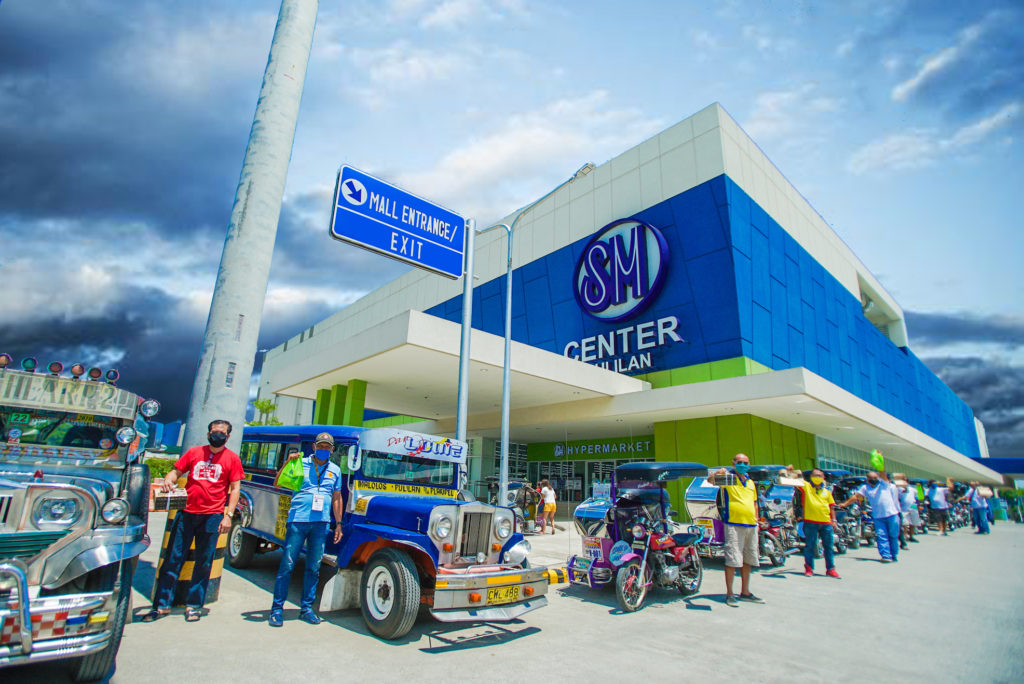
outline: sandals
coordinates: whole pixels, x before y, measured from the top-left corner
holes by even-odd
[[[197,608],[190,607],[186,608],[184,616],[186,622],[195,622],[199,621],[202,615],[201,609]]]
[[[154,622],[168,616],[171,611],[162,611],[155,608],[143,615],[140,619],[141,622],[147,622],[145,623]]]

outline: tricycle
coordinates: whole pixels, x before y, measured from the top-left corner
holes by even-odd
[[[632,612],[641,608],[649,590],[654,587],[675,588],[686,597],[699,591],[702,580],[702,564],[694,544],[701,538],[701,529],[691,525],[685,533],[682,526],[670,519],[678,513],[670,509],[665,484],[683,478],[707,476],[707,466],[696,463],[646,462],[622,464],[613,473],[610,498],[590,498],[580,504],[574,512],[575,525],[582,537],[582,554],[571,556],[568,565],[569,583],[596,588],[614,586],[619,604],[623,611]]]

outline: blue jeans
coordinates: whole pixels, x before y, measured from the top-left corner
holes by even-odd
[[[194,565],[185,603],[189,607],[201,608],[204,603],[211,566],[219,535],[218,528],[223,517],[223,513],[197,514],[181,511],[176,515],[171,528],[167,554],[160,570],[154,604],[155,608],[163,610],[171,607],[178,578],[193,541],[195,542]]]
[[[274,587],[272,610],[277,611],[282,610],[287,594],[292,571],[299,554],[305,543],[306,547],[305,567],[300,607],[302,611],[312,610],[319,579],[319,571],[326,539],[330,524],[326,522],[289,522],[286,529],[285,544]]]
[[[988,508],[972,508],[972,515],[975,525],[980,533],[989,533],[990,531],[988,516]]]
[[[878,550],[883,559],[897,561],[898,557],[899,544],[898,540],[900,515],[893,515],[883,518],[874,519],[876,534],[876,542]]]
[[[822,541],[826,570],[834,568],[834,537],[832,524],[826,523],[820,523],[803,521],[803,527],[805,540],[804,555],[805,562],[813,571],[817,541],[820,535]]]

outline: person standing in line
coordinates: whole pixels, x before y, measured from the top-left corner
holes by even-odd
[[[540,534],[544,534],[548,523],[551,525],[551,534],[555,534],[555,525],[554,518],[557,508],[555,491],[551,486],[549,480],[543,479],[539,484],[541,488],[540,493],[542,498],[543,506],[540,518]]]
[[[755,484],[747,475],[750,467],[749,457],[741,452],[733,457],[733,465],[736,475],[737,483],[720,487],[724,499],[722,507],[725,532],[725,562],[726,606],[737,607],[739,600],[764,604],[764,600],[752,594],[749,588],[750,574],[753,567],[759,565],[757,500],[758,494]],[[738,598],[733,594],[733,580],[737,569],[741,571],[741,591]],[[729,473],[723,468],[715,472],[715,477],[723,477]]]
[[[239,455],[225,447],[233,426],[227,420],[214,420],[208,426],[208,445],[192,447],[181,456],[164,478],[161,488],[164,492],[172,491],[178,478],[185,473],[188,477],[186,485],[187,501],[185,509],[175,516],[170,533],[167,555],[160,569],[153,607],[142,618],[142,622],[152,622],[169,614],[177,582],[190,548],[195,542],[194,565],[186,599],[185,621],[194,623],[201,618],[213,558],[219,535],[229,531],[240,494],[240,481],[245,478]]]
[[[880,554],[882,563],[898,562],[900,508],[894,486],[875,471],[868,471],[867,476],[867,483],[861,486],[840,506],[846,508],[857,498],[865,499],[871,506],[871,514],[875,527],[877,548]]]
[[[921,524],[921,519],[917,507],[917,500],[915,488],[907,482],[899,487],[900,491],[900,503],[903,516],[903,522],[907,541],[913,543],[919,542],[915,537],[916,526]]]
[[[937,524],[942,536],[948,536],[949,505],[949,487],[938,487],[936,480],[930,480],[926,492],[926,496],[929,501],[931,518],[933,523]]]
[[[799,520],[803,521],[803,531],[805,540],[804,553],[805,564],[804,571],[805,576],[813,576],[813,571],[817,541],[820,535],[822,543],[827,575],[840,580],[840,576],[835,568],[834,555],[834,530],[838,525],[835,516],[835,502],[831,491],[825,487],[824,472],[815,467],[810,474],[810,482],[795,487],[793,503]]]
[[[336,522],[333,539],[336,544],[341,540],[344,505],[341,489],[342,478],[340,468],[329,460],[335,445],[334,438],[329,432],[317,434],[312,455],[301,459],[303,474],[301,485],[292,497],[287,522],[284,548],[275,582],[269,624],[274,627],[283,626],[283,608],[295,563],[304,545],[306,549],[305,568],[300,606],[299,619],[313,625],[319,624],[322,620],[313,609],[323,553],[333,511]]]
[[[980,482],[974,481],[970,483],[970,488],[963,498],[957,499],[957,503],[966,500],[970,502],[971,512],[972,518],[977,529],[976,534],[990,534],[990,529],[988,516],[989,510],[988,499],[979,493]]]

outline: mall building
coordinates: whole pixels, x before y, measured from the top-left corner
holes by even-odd
[[[516,226],[513,262],[510,447],[510,476],[553,480],[562,501],[579,501],[619,463],[637,460],[694,461],[726,465],[740,451],[757,464],[836,467],[864,472],[872,449],[884,452],[888,469],[918,476],[1001,482],[1000,475],[973,459],[988,457],[983,428],[966,404],[912,353],[901,306],[720,105],[715,103],[569,183],[525,213]],[[414,269],[267,352],[259,384],[260,397],[273,397],[283,422],[403,427],[428,433],[454,435],[462,305],[462,282]],[[505,311],[506,233],[499,228],[476,236],[468,429],[472,448],[470,481],[497,473]]]

